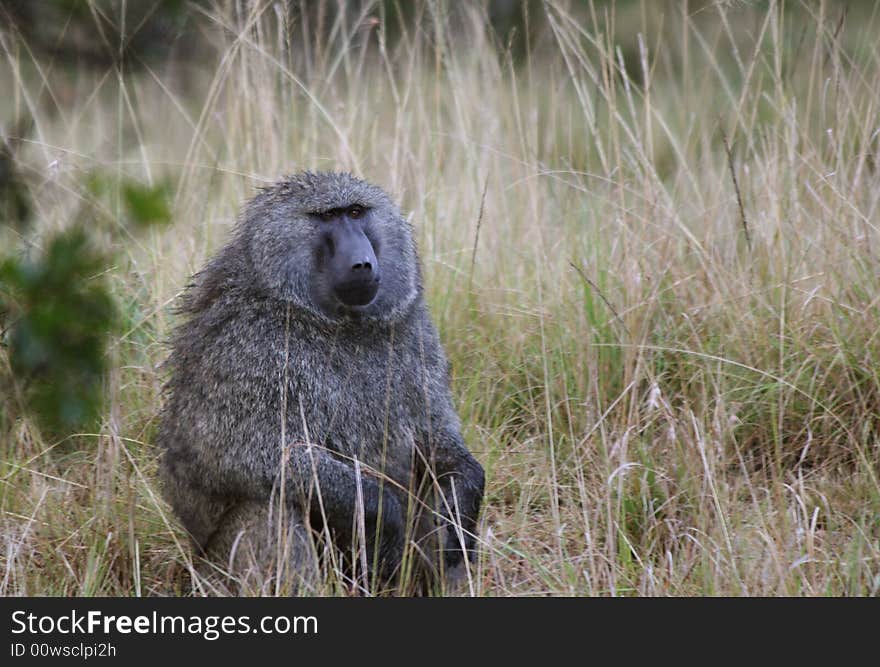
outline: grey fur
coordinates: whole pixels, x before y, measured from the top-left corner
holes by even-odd
[[[318,569],[311,529],[324,529],[338,549],[349,552],[363,530],[368,566],[384,585],[396,579],[406,541],[433,572],[457,565],[471,550],[484,484],[483,469],[465,447],[449,390],[446,358],[423,299],[419,265],[411,228],[383,190],[345,173],[305,173],[281,180],[249,201],[230,242],[197,274],[181,300],[181,309],[189,318],[174,331],[169,366],[171,373],[158,437],[164,493],[200,551],[235,574],[276,569],[282,560],[296,587],[314,581]],[[315,251],[316,224],[311,213],[354,204],[370,210],[364,225],[382,269],[380,289],[370,305],[349,308],[328,300],[319,258]],[[437,515],[447,519],[435,541]],[[278,525],[285,525],[283,541],[278,541]]]

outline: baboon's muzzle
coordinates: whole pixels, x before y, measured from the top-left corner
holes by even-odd
[[[372,244],[358,224],[349,219],[334,228],[330,238],[332,255],[330,261],[333,291],[337,299],[347,306],[364,306],[372,302],[378,291],[380,280],[376,255]]]

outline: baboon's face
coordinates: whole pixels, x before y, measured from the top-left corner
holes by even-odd
[[[370,224],[371,210],[363,204],[352,203],[347,206],[309,212],[317,231],[314,240],[315,269],[312,286],[314,300],[326,310],[332,310],[338,305],[344,308],[361,308],[369,305],[376,297],[381,281],[380,266],[377,256],[379,245],[376,232]]]
[[[264,286],[277,296],[302,307],[328,320],[388,320],[396,317],[413,303],[417,295],[418,265],[410,227],[384,192],[374,186],[346,174],[317,174],[307,173],[279,183],[253,200],[246,218],[254,267]]]

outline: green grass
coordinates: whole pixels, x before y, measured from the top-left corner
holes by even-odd
[[[108,277],[125,323],[111,347],[106,410],[96,432],[53,441],[19,410],[5,350],[0,347],[0,380],[8,387],[0,436],[0,595],[167,595],[212,593],[194,572],[183,532],[159,497],[153,444],[173,301],[191,275],[224,242],[240,205],[261,184],[301,168],[349,169],[382,185],[401,201],[417,230],[430,304],[453,365],[453,388],[470,447],[487,471],[487,495],[480,530],[482,549],[468,592],[478,595],[872,595],[880,593],[880,212],[880,45],[880,14],[868,3],[854,4],[841,27],[838,3],[619,3],[605,24],[604,4],[573,14],[554,1],[545,5],[548,33],[522,57],[507,57],[488,37],[486,18],[475,3],[458,25],[428,10],[420,33],[408,34],[384,52],[374,48],[383,26],[340,27],[318,60],[305,62],[297,44],[278,32],[272,3],[256,3],[242,14],[214,7],[205,23],[218,52],[216,61],[138,73],[86,72],[46,66],[8,35],[2,41],[3,118],[32,114],[35,128],[22,149],[35,207],[36,238],[70,224],[71,212],[90,197],[89,179],[98,172],[111,193],[94,206],[119,221],[125,182],[170,188],[173,225],[104,239],[119,258]]]

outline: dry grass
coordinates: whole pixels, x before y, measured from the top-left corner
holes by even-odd
[[[454,365],[454,390],[471,448],[487,469],[488,487],[481,532],[483,548],[470,591],[477,595],[869,595],[880,594],[880,184],[880,16],[870,3],[854,6],[842,25],[837,2],[757,8],[750,3],[625,3],[570,14],[565,3],[546,3],[548,35],[517,62],[494,47],[477,4],[458,23],[444,16],[444,4],[427,3],[422,30],[380,50],[381,27],[366,20],[336,32],[320,53],[303,50],[277,27],[284,16],[272,2],[214,9],[208,21],[219,59],[193,71],[174,66],[137,75],[51,71],[8,35],[2,41],[3,114],[29,109],[37,123],[25,157],[40,186],[34,191],[41,228],[60,229],[86,191],[84,180],[92,171],[174,183],[175,226],[125,243],[111,278],[128,324],[111,351],[116,369],[108,381],[109,405],[100,433],[48,442],[25,417],[8,424],[0,469],[0,595],[169,595],[210,593],[193,574],[183,534],[158,496],[153,447],[165,339],[174,320],[170,305],[187,279],[224,240],[239,206],[259,184],[302,168],[346,168],[380,183],[402,201],[418,231],[431,306]]]

